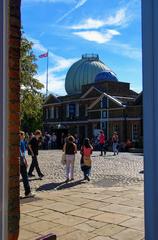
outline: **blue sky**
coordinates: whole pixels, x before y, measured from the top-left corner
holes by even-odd
[[[64,82],[66,73],[69,68],[75,61],[80,59],[82,54],[87,53],[95,53],[99,54],[100,59],[116,73],[119,81],[128,82],[131,84],[131,88],[138,92],[142,91],[142,73],[141,50],[141,11],[140,0],[22,0],[22,23],[26,37],[34,43],[33,51],[37,56],[49,50],[49,92],[53,92],[59,95],[65,95]],[[38,79],[45,84],[46,78],[46,59],[45,58],[37,60],[38,68]]]

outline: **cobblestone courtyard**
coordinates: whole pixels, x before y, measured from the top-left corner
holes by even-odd
[[[136,153],[119,153],[119,155],[115,156],[110,152],[107,152],[107,155],[103,157],[99,156],[100,152],[94,152],[92,156],[92,173],[91,180],[90,184],[95,185],[98,187],[119,186],[127,185],[143,181],[143,175],[138,173],[143,169],[143,155]],[[60,185],[65,179],[65,167],[61,165],[61,160],[62,150],[47,150],[45,151],[40,151],[38,159],[39,159],[39,164],[41,169],[45,176],[41,181],[36,177],[30,179],[31,187],[35,190],[45,190],[52,189],[60,187]],[[76,155],[75,166],[75,180],[79,180],[83,178],[82,173],[80,169],[80,152]],[[31,160],[30,156],[27,157],[29,163],[30,165]]]

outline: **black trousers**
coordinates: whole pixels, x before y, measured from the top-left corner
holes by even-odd
[[[20,173],[22,177],[23,185],[24,185],[25,195],[27,195],[31,192],[29,183],[28,178],[27,169],[25,164],[20,164]]]
[[[37,157],[35,154],[33,157],[32,155],[32,162],[30,166],[30,168],[28,174],[28,175],[32,175],[32,172],[34,171],[34,167],[35,168],[37,172],[39,177],[42,175],[41,170],[40,170],[38,162]]]

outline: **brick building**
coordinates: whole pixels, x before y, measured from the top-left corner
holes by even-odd
[[[72,134],[77,134],[81,139],[85,137],[93,138],[98,133],[100,129],[103,129],[108,139],[111,137],[113,132],[117,130],[121,142],[125,142],[128,138],[134,142],[139,142],[142,136],[142,93],[138,94],[130,89],[130,84],[128,83],[118,81],[116,74],[102,62],[99,59],[98,55],[83,55],[82,59],[72,65],[66,76],[65,86],[68,93],[68,95],[60,97],[57,97],[53,95],[49,95],[44,105],[44,129],[50,132],[55,131],[57,134],[62,132],[68,132]]]

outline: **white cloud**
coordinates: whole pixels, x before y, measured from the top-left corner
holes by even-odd
[[[123,56],[125,56],[131,59],[137,60],[141,60],[142,54],[141,49],[134,47],[131,46],[131,45],[124,43],[113,42],[113,43],[111,42],[110,44],[111,50],[115,53],[119,54]]]
[[[105,21],[105,25],[112,25],[119,26],[127,22],[128,18],[126,14],[127,13],[127,9],[125,8],[121,8],[123,9],[118,10],[115,15],[116,16],[111,16]]]
[[[54,93],[58,95],[64,95],[66,94],[65,87],[65,77],[64,75],[60,76],[55,76],[55,74],[53,74],[52,69],[49,70],[48,87],[48,92],[50,93]],[[43,83],[45,87],[43,90],[44,94],[45,93],[46,85],[46,72],[44,72],[41,74],[36,76],[37,79],[39,79],[39,81]]]
[[[95,19],[91,18],[86,19],[85,21],[77,25],[74,25],[69,28],[76,30],[87,29],[97,29],[106,26],[120,26],[124,24],[128,21],[128,17],[126,15],[127,9],[125,8],[123,8],[119,10],[115,13],[115,16],[111,16],[104,20]]]
[[[84,5],[87,1],[88,0],[79,0],[76,6],[75,5],[75,9],[76,9]]]
[[[33,44],[33,49],[34,49],[41,52],[47,52],[47,49],[41,44],[39,40],[33,38],[27,35],[26,34],[26,38],[29,39],[29,42],[30,40]]]
[[[83,29],[97,29],[103,26],[104,26],[104,21],[100,20],[92,19],[93,18],[89,18],[87,19],[82,23],[77,25],[74,25],[69,28],[76,30]]]
[[[113,36],[120,35],[120,33],[118,31],[110,29],[109,29],[104,33],[103,33],[96,31],[86,31],[74,32],[73,34],[78,36],[86,40],[95,42],[101,44],[109,42],[113,37]]]
[[[57,20],[57,24],[58,23],[62,21],[69,15],[79,8],[85,4],[88,0],[78,0],[78,3],[74,6],[76,7],[74,7],[63,15],[62,17]]]

